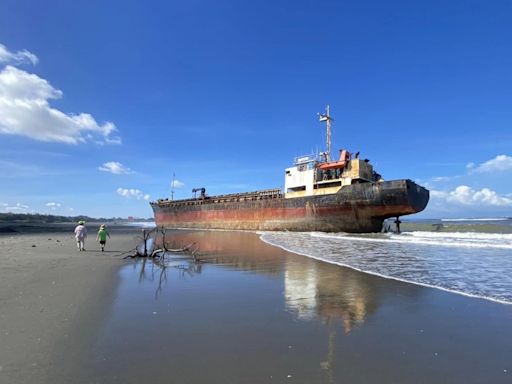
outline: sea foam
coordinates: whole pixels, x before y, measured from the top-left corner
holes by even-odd
[[[314,237],[337,239],[344,239],[354,241],[390,243],[407,243],[419,245],[434,245],[442,247],[452,247],[487,248],[512,249],[512,234],[479,233],[477,232],[439,232],[416,231],[412,232],[405,232],[399,235],[392,233],[372,235],[353,235],[342,233],[334,234],[313,232],[309,234]]]

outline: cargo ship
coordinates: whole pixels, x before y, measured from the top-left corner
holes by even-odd
[[[320,121],[326,123],[327,131],[326,150],[316,155],[308,155],[295,158],[293,165],[285,170],[284,190],[277,188],[242,193],[208,196],[205,188],[194,188],[192,197],[188,199],[160,199],[150,203],[154,213],[156,226],[168,228],[193,228],[243,230],[344,232],[353,233],[382,232],[384,219],[396,217],[397,224],[400,216],[412,214],[422,211],[429,201],[429,190],[408,179],[385,181],[373,168],[368,159],[362,159],[358,153],[352,154],[346,150],[340,150],[338,159],[331,160],[331,135],[332,119],[327,105],[326,113],[319,115]]]

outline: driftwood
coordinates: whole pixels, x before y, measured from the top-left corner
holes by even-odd
[[[124,257],[122,259],[139,257],[150,258],[165,258],[165,254],[186,254],[192,256],[196,262],[199,250],[199,247],[194,242],[178,248],[169,248],[166,239],[166,233],[165,228],[160,228],[156,227],[149,231],[143,230],[142,233],[141,243],[134,249],[125,253],[131,252],[135,251],[135,252]],[[156,243],[156,235],[158,231],[162,234],[162,244],[160,248],[152,250],[152,246]]]
[[[167,253],[178,253],[190,254],[195,257],[195,253],[197,252],[198,248],[199,247],[194,247],[195,243],[196,242],[194,242],[180,248],[167,248],[165,244],[164,243],[163,248],[155,249],[151,254],[149,257],[165,257],[166,252]]]
[[[200,274],[202,270],[203,261],[199,260],[199,246],[194,242],[188,244],[183,246],[176,246],[173,242],[167,243],[166,233],[164,228],[155,228],[149,231],[143,229],[142,233],[141,242],[133,249],[118,256],[127,255],[122,259],[133,258],[140,258],[142,262],[139,275],[139,282],[149,277],[146,274],[151,273],[150,277],[154,282],[157,278],[158,286],[155,292],[155,299],[162,293],[163,286],[167,284],[167,271],[171,268],[179,271],[179,277],[192,277],[196,274]],[[158,243],[158,249],[155,245],[160,234],[162,236]],[[159,270],[159,276],[155,275]],[[176,258],[171,257],[176,254]],[[147,263],[150,258],[151,262]]]

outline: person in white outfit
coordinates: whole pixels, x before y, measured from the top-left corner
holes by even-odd
[[[83,221],[79,221],[74,231],[76,240],[77,242],[77,248],[81,251],[85,251],[84,245],[85,239],[87,236],[87,230],[85,226],[85,222]]]

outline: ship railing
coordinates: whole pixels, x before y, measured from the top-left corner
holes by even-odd
[[[305,155],[299,156],[294,158],[294,165],[306,164],[312,162],[316,162],[318,157],[319,156],[312,154],[308,154],[310,155]]]
[[[283,197],[282,189],[269,189],[259,191],[230,194],[211,196],[206,196],[205,198],[201,198],[178,200],[159,200],[158,204],[162,206],[173,206],[196,205],[218,203],[235,202],[256,201],[261,200],[274,199]]]

